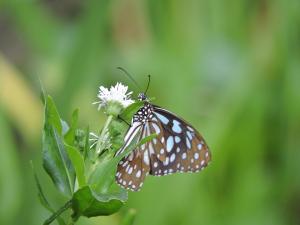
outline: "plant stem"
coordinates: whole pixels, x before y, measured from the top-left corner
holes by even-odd
[[[43,225],[47,225],[51,224],[54,220],[64,212],[71,207],[72,204],[72,200],[69,200],[69,201],[54,213],[43,223]]]
[[[111,115],[109,115],[100,134],[98,142],[96,146],[96,151],[94,152],[99,155],[103,149],[102,150],[103,146],[103,143],[105,140],[104,141],[105,135],[110,124],[113,118],[113,116]]]

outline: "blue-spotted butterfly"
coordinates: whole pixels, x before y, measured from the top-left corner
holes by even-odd
[[[167,110],[155,105],[151,104],[144,93],[139,93],[138,100],[143,101],[144,105],[135,113],[132,119],[131,124],[124,138],[124,144],[120,150],[115,155],[121,154],[129,145],[135,136],[138,135],[140,141],[151,134],[156,133],[157,137],[138,147],[120,161],[117,168],[116,178],[116,182],[121,186],[132,191],[138,191],[142,187],[145,177],[149,174],[155,176],[161,176],[179,172],[198,172],[205,168],[211,159],[211,154],[208,147],[203,138],[195,128],[185,121]]]

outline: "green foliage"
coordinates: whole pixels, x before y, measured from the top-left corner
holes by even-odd
[[[100,148],[101,155],[97,155],[97,148],[89,149],[89,128],[85,134],[82,130],[78,133],[78,110],[75,110],[72,116],[72,121],[70,127],[65,121],[61,119],[52,98],[49,95],[45,100],[45,121],[43,133],[43,161],[44,167],[58,190],[69,198],[69,201],[62,207],[58,211],[54,211],[46,198],[36,174],[34,174],[39,193],[39,198],[42,205],[53,214],[46,220],[44,224],[51,224],[56,218],[60,224],[65,224],[59,215],[71,207],[73,211],[72,217],[73,221],[77,221],[79,217],[83,216],[90,217],[108,215],[112,214],[118,211],[127,200],[127,192],[123,189],[115,184],[115,175],[118,162],[136,147],[154,138],[157,135],[152,135],[143,139],[138,143],[139,132],[133,139],[133,140],[123,153],[114,158],[115,151],[121,146],[120,138],[124,136],[125,128],[116,120],[112,120],[112,116],[109,117],[103,129],[97,143],[103,143],[107,142],[106,138],[113,143],[110,149],[106,149],[106,146],[100,144]],[[76,145],[78,135],[84,140],[85,145],[82,152]],[[129,110],[126,109],[122,116],[127,117],[132,111],[132,105]],[[104,135],[106,134],[105,128],[109,131],[109,136]],[[90,157],[85,156],[89,153]],[[136,107],[141,104],[135,104]]]
[[[52,98],[49,95],[45,104],[45,121],[43,133],[43,164],[45,169],[49,175],[60,192],[64,194],[69,197],[71,197],[74,189],[75,175],[74,168],[68,156],[65,148],[64,141],[62,135],[62,129],[61,120],[58,113]]]
[[[151,134],[148,136],[142,139],[138,144],[138,146],[140,146],[148,142],[157,137],[158,134],[152,133],[154,134]]]
[[[71,125],[66,134],[64,135],[64,139],[66,143],[71,145],[74,144],[76,135],[75,136],[76,129],[78,126],[78,116],[79,112],[78,112],[79,110],[77,109],[73,111],[72,118]]]
[[[76,177],[78,182],[79,188],[84,187],[86,184],[85,171],[85,167],[83,155],[74,147],[66,144],[66,150],[74,168],[76,173]]]
[[[116,212],[123,206],[123,202],[119,200],[122,198],[118,195],[119,196],[109,195],[101,195],[97,194],[97,195],[90,189],[91,188],[87,186],[75,192],[72,202],[72,207],[74,211],[73,217],[75,221],[80,216],[93,217],[97,216],[110,215]],[[122,200],[126,201],[127,197],[127,195],[124,196]]]

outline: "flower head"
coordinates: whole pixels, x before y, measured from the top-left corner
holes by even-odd
[[[95,104],[99,104],[98,109],[99,110],[102,108],[108,112],[109,110],[107,109],[112,108],[109,106],[115,106],[113,107],[119,106],[119,108],[126,108],[126,107],[134,102],[130,97],[132,93],[131,91],[127,93],[128,89],[129,88],[121,83],[117,83],[115,86],[111,86],[110,89],[106,88],[102,86],[99,87],[99,92],[97,96],[99,99],[99,101],[92,103]]]

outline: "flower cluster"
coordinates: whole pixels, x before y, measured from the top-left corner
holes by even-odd
[[[129,88],[121,83],[117,83],[115,86],[111,86],[110,89],[106,88],[102,86],[99,87],[99,92],[97,96],[99,99],[99,101],[92,103],[95,104],[99,104],[98,109],[99,111],[102,107],[106,112],[110,104],[116,104],[123,108],[127,108],[126,107],[134,102],[130,97],[131,97],[132,92],[127,93],[128,89]]]

